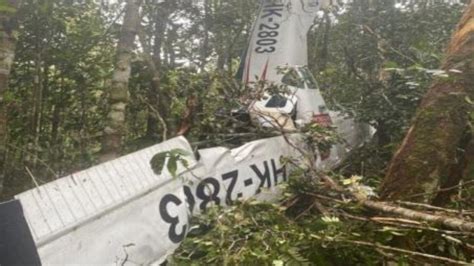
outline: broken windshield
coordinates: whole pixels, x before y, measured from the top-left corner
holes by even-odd
[[[282,83],[283,83],[286,85],[295,87],[300,88],[304,88],[304,82],[301,77],[294,68],[290,68],[283,77],[282,79]]]
[[[307,67],[301,67],[300,69],[299,67],[299,72],[303,78],[304,83],[306,84],[307,88],[312,89],[318,89],[318,87],[317,83],[312,74]]]
[[[293,68],[289,69],[283,77],[282,79],[282,83],[286,85],[295,87],[300,88],[317,89],[318,87],[316,82],[312,74],[307,67],[301,67],[297,68],[297,70]],[[306,83],[306,88],[305,86]]]

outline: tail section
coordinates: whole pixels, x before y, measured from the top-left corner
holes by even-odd
[[[247,83],[263,78],[261,73],[265,73],[265,79],[269,81],[278,82],[281,80],[277,72],[277,67],[287,65],[307,65],[307,33],[313,23],[314,18],[317,16],[317,12],[320,8],[320,1],[316,0],[263,0],[251,34],[250,41],[245,56],[242,61],[242,69],[241,73],[242,81]]]

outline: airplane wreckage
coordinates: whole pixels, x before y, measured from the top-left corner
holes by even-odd
[[[0,225],[3,230],[0,239],[0,265],[21,264],[65,264],[73,262],[77,264],[140,264],[161,263],[180,245],[190,228],[189,221],[191,216],[203,211],[212,204],[229,205],[232,201],[254,197],[263,197],[276,193],[278,184],[287,180],[289,171],[279,160],[283,157],[299,156],[293,144],[289,145],[288,138],[297,142],[298,134],[287,137],[277,137],[253,141],[234,149],[219,147],[198,150],[199,160],[194,157],[192,148],[184,137],[178,137],[119,158],[67,176],[16,195],[15,200],[0,204]],[[335,145],[324,159],[319,158],[316,164],[320,168],[332,167],[340,161],[349,150],[361,144],[370,134],[367,126],[358,124],[328,109],[315,80],[307,67],[307,34],[321,7],[321,0],[263,0],[261,5],[239,73],[243,82],[250,83],[261,80],[287,86],[288,92],[273,95],[265,94],[248,105],[247,112],[253,121],[264,127],[276,126],[289,131],[309,123],[332,124],[345,141],[344,144]],[[183,151],[183,157],[188,163],[186,167],[178,165],[176,173],[171,173],[165,168],[159,175],[152,170],[149,163],[155,154],[178,149]],[[180,178],[173,178],[177,172]]]

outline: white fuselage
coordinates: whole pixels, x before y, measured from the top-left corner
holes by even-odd
[[[323,115],[329,116],[338,133],[346,140],[344,144],[334,146],[328,159],[318,162],[320,167],[330,167],[338,163],[348,151],[363,142],[369,134],[365,126],[356,123],[351,119],[342,117],[340,113],[328,110],[325,101],[310,72],[304,67],[308,63],[307,34],[322,5],[330,1],[322,0],[262,0],[258,16],[253,27],[250,40],[243,63],[242,80],[249,85],[260,80],[264,80],[270,83],[287,85],[290,93],[282,95],[288,99],[285,105],[275,107],[267,106],[272,96],[268,95],[262,100],[255,100],[249,109],[252,118],[263,126],[278,126],[286,130],[293,130],[297,125],[314,122],[315,117]],[[296,120],[291,118],[296,108]]]

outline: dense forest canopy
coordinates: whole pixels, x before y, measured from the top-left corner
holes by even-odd
[[[12,62],[2,67],[0,105],[3,116],[0,120],[0,196],[7,200],[17,193],[74,172],[179,135],[185,135],[196,147],[211,147],[217,145],[235,146],[246,141],[274,135],[275,133],[235,119],[229,113],[251,94],[249,87],[235,78],[242,55],[246,48],[259,5],[258,0],[141,0],[137,1],[59,0],[43,0],[15,1],[0,1],[2,29],[2,60],[15,57]],[[373,139],[355,152],[334,171],[342,176],[365,176],[366,185],[377,187],[381,182],[391,158],[401,144],[415,117],[421,101],[433,82],[448,77],[447,71],[441,68],[447,46],[466,6],[466,1],[362,1],[345,1],[321,11],[309,33],[309,66],[330,108],[356,120],[370,125],[376,130]],[[316,256],[309,251],[312,247],[308,238],[301,236],[304,249],[271,242],[295,261],[307,259],[335,265],[354,255],[353,262],[380,261],[375,252],[365,250],[360,254],[348,247],[349,242],[331,248]],[[426,250],[432,250],[437,245],[441,255],[465,261],[472,257],[474,248],[469,243],[458,249],[450,247],[449,241],[434,245],[435,237],[427,235]],[[230,256],[228,263],[247,263],[255,257],[263,262],[275,257],[276,253],[257,249],[254,254],[249,250],[242,251],[242,257]],[[304,227],[285,226],[277,229],[278,241],[297,241],[299,235],[309,234]],[[184,263],[195,244],[222,263],[222,254],[198,243],[189,242],[184,245],[177,260]],[[327,222],[326,234],[336,238],[338,230],[351,235],[351,225],[341,225],[335,220]],[[285,218],[277,214],[266,216],[256,216],[258,229],[268,218],[273,223],[284,223]],[[456,204],[460,209],[471,207],[473,190],[458,198]],[[417,248],[412,238],[401,239],[399,245]],[[310,224],[306,219],[302,224],[317,229],[325,228],[323,224]],[[340,247],[346,249],[331,259],[326,256]],[[245,206],[250,211],[260,212],[260,205]],[[392,241],[397,235],[383,234],[384,241]],[[404,236],[417,233],[394,230]],[[358,233],[363,232],[363,226],[354,225]],[[232,224],[236,215],[223,222]],[[370,237],[378,239],[371,227]],[[214,242],[212,234],[206,241]],[[294,230],[286,236],[284,230]],[[471,105],[474,100],[466,96]]]

